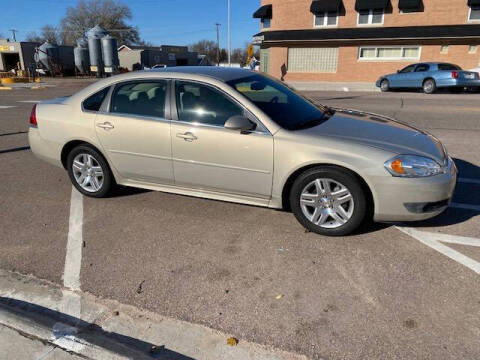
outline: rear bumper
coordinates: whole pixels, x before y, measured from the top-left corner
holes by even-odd
[[[453,161],[449,160],[448,171],[444,174],[422,178],[397,178],[393,177],[389,178],[377,179],[375,186],[377,193],[377,200],[374,218],[375,221],[385,222],[398,221],[415,221],[428,219],[436,216],[443,212],[448,206],[452,198],[455,189],[457,178],[457,170]]]
[[[466,79],[450,79],[446,80],[439,80],[437,83],[437,87],[480,87],[480,80],[478,79],[470,79],[472,80]]]
[[[39,129],[34,127],[30,127],[28,134],[28,138],[30,147],[35,156],[47,162],[56,166],[63,167],[60,157],[60,153],[57,145],[47,141],[41,137]]]

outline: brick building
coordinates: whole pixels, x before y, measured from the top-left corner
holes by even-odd
[[[284,74],[285,81],[330,81],[353,82],[374,81],[382,74],[394,72],[412,62],[435,61],[453,62],[465,69],[478,68],[480,60],[480,0],[261,0],[261,7],[252,15],[261,21],[261,32],[254,36],[254,41],[261,46],[261,70],[279,78]]]

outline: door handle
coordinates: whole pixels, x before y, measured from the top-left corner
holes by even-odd
[[[177,133],[176,136],[185,140],[186,141],[191,142],[198,139],[194,134],[190,132],[185,132],[187,133]]]
[[[112,123],[108,122],[103,122],[105,123],[99,123],[98,122],[97,127],[99,127],[105,130],[110,130],[114,128],[114,125]]]

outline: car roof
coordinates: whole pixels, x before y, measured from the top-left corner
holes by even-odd
[[[140,71],[140,72],[153,73],[151,72],[160,73],[172,73],[188,75],[199,75],[206,76],[225,82],[236,79],[253,75],[258,73],[253,71],[241,68],[226,67],[208,66],[179,66],[175,67],[157,68],[153,69]]]

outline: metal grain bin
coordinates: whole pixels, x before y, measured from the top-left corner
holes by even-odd
[[[97,25],[91,29],[87,32],[88,43],[90,63],[90,70],[99,74],[103,72],[102,50],[101,47],[101,38],[105,36],[108,33],[98,25]]]
[[[74,48],[74,61],[78,72],[82,74],[86,74],[89,70],[90,66],[89,51],[87,47],[86,46],[86,42],[80,39],[77,43],[77,47]]]
[[[37,51],[37,55],[35,58],[36,62],[40,63],[43,68],[51,72],[52,72],[53,68],[58,61],[58,47],[52,44],[47,41],[40,46]]]
[[[102,51],[105,73],[113,73],[118,69],[119,63],[117,44],[117,40],[109,35],[106,35],[101,39]]]

